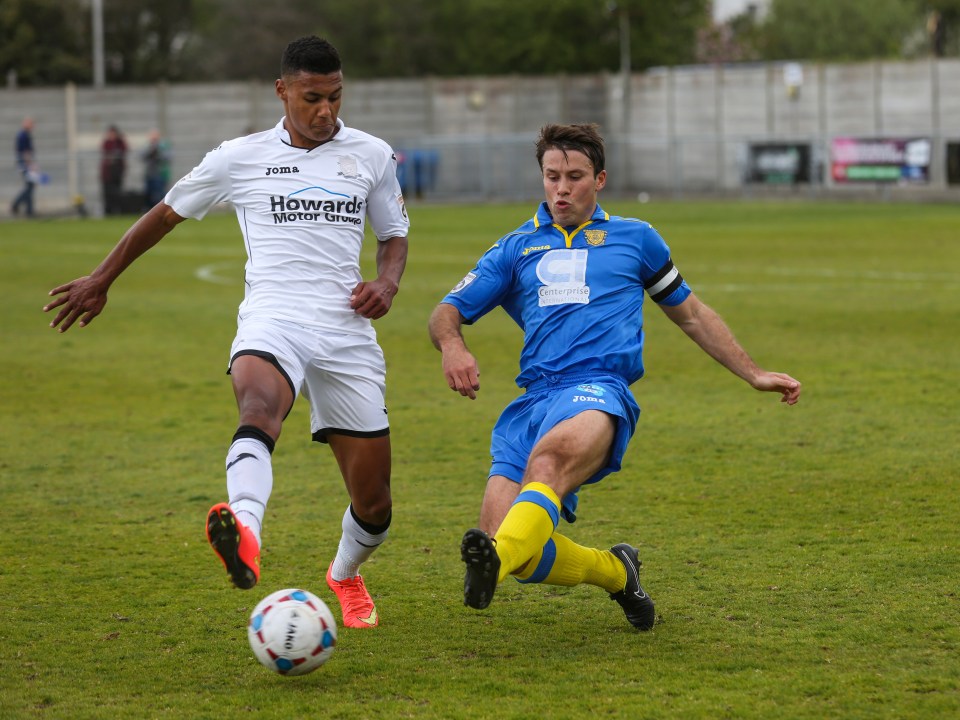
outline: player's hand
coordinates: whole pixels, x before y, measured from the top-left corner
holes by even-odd
[[[782,393],[781,401],[789,405],[793,405],[797,403],[801,392],[801,383],[790,376],[783,373],[773,372],[763,372],[753,381],[752,386],[757,390]]]
[[[389,280],[379,279],[367,282],[361,282],[354,288],[349,300],[350,307],[361,316],[373,320],[383,317],[391,308],[393,299],[398,291],[398,286]]]
[[[480,389],[479,376],[479,370],[474,357],[467,349],[453,351],[449,349],[443,353],[442,360],[443,372],[449,387],[463,396],[472,399],[476,399],[476,392]]]
[[[66,332],[79,318],[79,326],[83,327],[90,323],[103,309],[107,301],[107,295],[106,290],[101,288],[100,284],[89,276],[85,276],[63,285],[56,287],[50,291],[49,295],[56,298],[43,307],[43,311],[48,312],[56,308],[61,308],[50,323],[50,328],[58,328],[59,333]]]

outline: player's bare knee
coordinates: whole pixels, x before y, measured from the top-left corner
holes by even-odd
[[[529,459],[524,475],[524,484],[531,482],[538,482],[551,485],[560,473],[562,465],[561,459],[552,453],[546,452],[534,453]]]
[[[370,525],[382,526],[388,522],[392,513],[392,500],[388,489],[387,491],[374,496],[354,497],[351,501],[354,511],[359,518]]]
[[[282,426],[282,419],[268,407],[266,403],[257,401],[250,401],[242,404],[239,409],[240,414],[239,425],[244,426],[252,426],[260,429],[275,439],[279,438]]]

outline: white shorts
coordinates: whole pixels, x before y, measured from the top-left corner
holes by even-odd
[[[374,337],[352,334],[333,334],[281,320],[252,319],[239,322],[237,334],[231,349],[230,364],[240,355],[253,355],[261,357],[272,363],[286,378],[295,396],[301,392],[311,406],[311,430],[314,440],[326,443],[328,434],[342,434],[357,437],[375,437],[387,435],[389,431],[385,401],[385,359]]]

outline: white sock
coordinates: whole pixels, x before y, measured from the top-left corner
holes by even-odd
[[[273,481],[271,453],[262,441],[253,438],[243,437],[235,440],[228,449],[226,460],[227,487],[229,503],[239,521],[251,530],[260,546],[263,519],[267,503],[272,490]]]
[[[342,522],[342,533],[337,554],[332,564],[331,575],[334,580],[340,581],[354,577],[359,574],[359,566],[370,557],[376,549],[386,538],[388,534],[389,520],[380,532],[373,533],[363,528],[354,514],[351,504],[345,511]]]

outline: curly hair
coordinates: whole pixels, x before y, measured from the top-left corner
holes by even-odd
[[[314,36],[309,36],[300,38],[289,43],[284,50],[281,61],[281,77],[297,74],[302,71],[310,73],[325,75],[341,70],[341,61],[338,51],[327,40]]]

